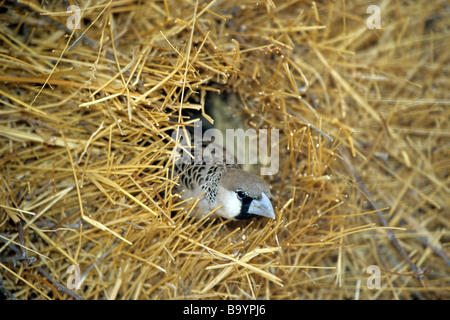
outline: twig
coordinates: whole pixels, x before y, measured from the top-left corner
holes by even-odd
[[[311,127],[312,129],[316,131],[321,135],[328,140],[332,142],[334,141],[333,138],[318,128],[308,121],[303,117],[301,115],[294,111],[290,108],[288,108],[288,111]]]
[[[360,188],[369,201],[371,205],[376,211],[378,217],[383,226],[389,227],[389,225],[375,201],[373,197],[362,181],[354,167],[351,163],[347,156],[348,155],[343,154],[343,157],[350,171],[354,177]],[[410,258],[397,239],[391,229],[387,229],[388,237],[402,256],[407,263],[409,264],[415,275],[424,287],[426,288],[426,284],[423,278],[423,273],[414,263]]]
[[[41,19],[46,22],[51,24],[64,31],[65,33],[70,34],[73,32],[63,24],[49,16],[43,15],[36,11],[33,7],[28,5],[28,4],[20,2],[16,0],[11,2],[13,3],[12,6],[16,6],[26,10],[32,13],[36,18]],[[90,38],[83,33],[74,41],[70,49],[70,50],[82,40],[83,44],[95,49],[98,44],[97,41]],[[110,56],[107,58],[111,58]]]
[[[450,260],[444,252],[440,249],[432,244],[431,243],[426,237],[421,237],[423,236],[417,238],[419,239],[419,240],[431,249],[439,256],[445,261],[446,265],[450,267]]]
[[[9,246],[18,256],[21,255],[22,251],[17,248],[13,243],[9,242],[9,244],[6,246]],[[9,240],[8,236],[6,234],[0,233],[0,240],[3,240],[4,242],[8,242],[7,240]]]
[[[58,291],[64,292],[72,297],[77,300],[84,300],[84,298],[74,292],[61,284],[52,278],[50,274],[49,274],[40,267],[36,267],[37,270],[48,279],[51,283],[57,287]]]
[[[93,268],[105,259],[117,245],[118,244],[120,239],[117,238],[113,244],[102,256],[89,266],[81,276],[81,284]]]
[[[1,277],[0,279],[0,293],[2,293],[7,299],[14,300],[19,300],[14,295],[3,286],[3,281]]]
[[[15,263],[13,264],[15,265],[17,261],[23,260],[28,265],[34,263],[36,260],[36,258],[34,257],[29,258],[24,256],[18,255],[17,255],[13,257],[1,258],[0,259],[0,263],[11,262]]]

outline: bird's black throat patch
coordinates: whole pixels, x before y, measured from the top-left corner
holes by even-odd
[[[234,218],[239,220],[244,219],[249,219],[257,216],[257,215],[250,213],[248,213],[248,211],[252,201],[255,200],[252,198],[247,196],[242,199],[242,204],[240,213]]]

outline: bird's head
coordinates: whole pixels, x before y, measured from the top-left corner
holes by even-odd
[[[251,173],[241,170],[231,170],[224,173],[221,180],[217,198],[218,204],[224,205],[215,213],[228,219],[243,219],[252,218],[258,216],[262,216],[275,219],[274,211],[271,203],[269,199],[271,195],[269,186],[257,176]]]

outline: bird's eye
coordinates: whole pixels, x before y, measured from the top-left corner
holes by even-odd
[[[241,199],[245,197],[246,195],[246,193],[245,192],[241,190],[237,190],[236,193],[238,198]]]

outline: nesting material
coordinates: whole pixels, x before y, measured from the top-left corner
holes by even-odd
[[[82,1],[67,11],[72,2],[6,1],[0,12],[0,295],[14,299],[449,299],[450,184],[449,35],[450,10],[443,1],[382,2],[368,11],[367,1],[127,1]],[[271,185],[277,220],[226,221],[221,219],[192,220],[187,215],[193,208],[175,196],[171,153],[175,145],[168,134],[179,125],[191,125],[190,111],[198,111],[219,128],[233,114],[233,127],[279,130],[279,171],[263,178]],[[210,112],[207,104],[219,100]]]

